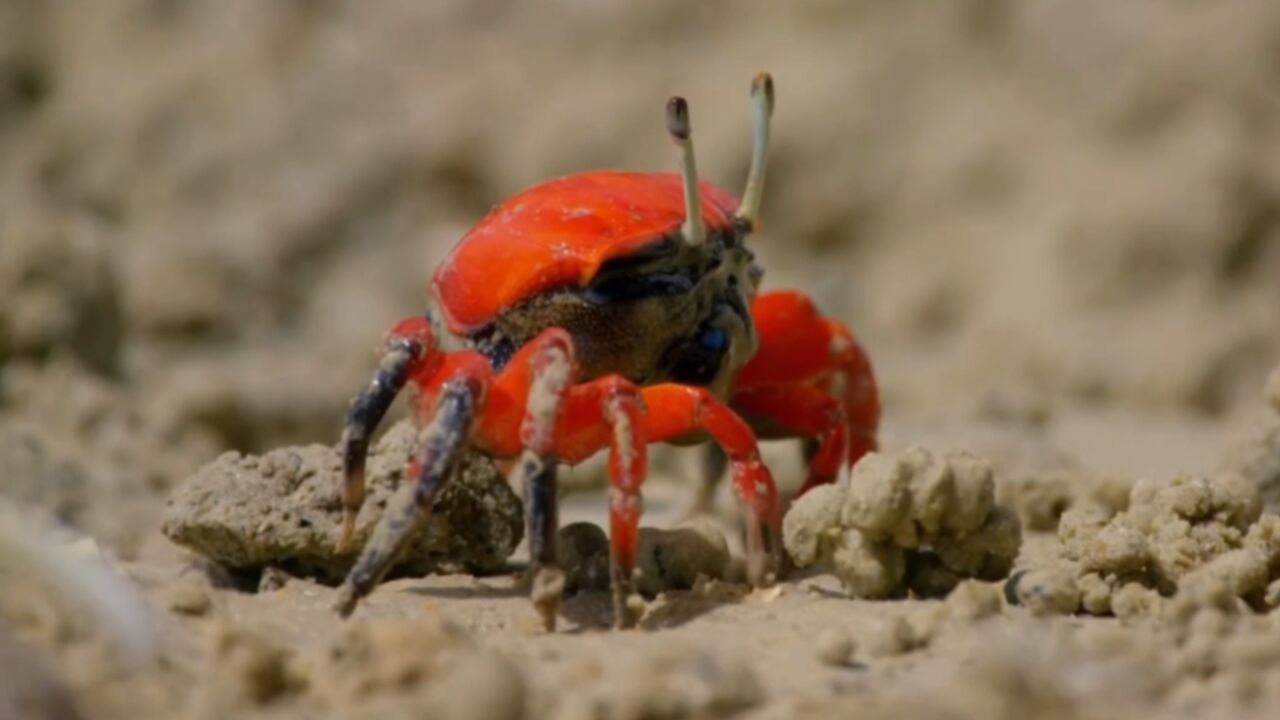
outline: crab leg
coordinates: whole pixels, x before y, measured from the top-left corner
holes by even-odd
[[[829,333],[833,350],[833,364],[836,368],[841,385],[841,401],[850,424],[850,435],[847,450],[848,463],[854,463],[866,453],[877,449],[876,431],[878,427],[881,413],[879,394],[870,360],[847,327],[827,318],[825,322]]]
[[[802,494],[812,487],[832,482],[846,461],[850,435],[849,425],[841,403],[822,389],[810,385],[796,384],[765,387],[742,391],[733,396],[734,407],[748,417],[762,417],[779,426],[789,434],[815,438],[818,443],[816,451],[809,459],[808,475],[798,494]]]
[[[524,489],[527,536],[529,540],[532,577],[531,598],[549,632],[554,630],[565,581],[563,573],[558,567],[556,544],[558,525],[556,472],[558,461],[554,453],[555,428],[574,373],[574,364],[571,337],[561,329],[550,329],[529,344],[531,375],[526,398],[526,408],[520,427],[520,438],[523,449],[515,473]],[[514,360],[517,364],[525,359],[518,355]]]
[[[335,608],[343,617],[350,615],[360,598],[371,592],[397,558],[412,530],[428,517],[436,495],[449,479],[483,397],[487,365],[473,364],[464,368],[442,383],[435,398],[433,417],[424,434],[422,450],[409,469],[414,482],[403,484],[389,504],[384,516],[340,589]]]
[[[781,519],[776,488],[771,474],[761,460],[755,435],[750,426],[732,410],[704,388],[673,384],[663,384],[643,388],[641,394],[647,410],[644,419],[649,441],[658,442],[674,439],[701,431],[710,435],[729,458],[735,489],[745,514],[748,572],[752,584],[762,585],[767,583],[770,562],[776,569],[777,554],[781,537]]]
[[[768,438],[797,437],[805,439],[809,473],[799,493],[834,479],[844,464],[858,461],[865,453],[876,448],[876,434],[881,412],[873,371],[864,351],[844,325],[822,316],[809,298],[797,291],[775,291],[758,295],[752,304],[752,314],[760,339],[759,349],[736,378],[729,404],[747,418],[755,429]],[[717,475],[707,475],[695,511],[709,507]]]
[[[631,604],[633,575],[636,563],[639,522],[642,511],[641,487],[646,476],[648,442],[639,389],[630,381],[618,375],[611,375],[572,387],[566,397],[565,411],[556,435],[556,447],[561,457],[572,463],[586,459],[602,447],[609,446],[610,502],[611,585],[613,597],[615,627],[631,628],[639,618]]]
[[[425,317],[413,317],[399,323],[387,337],[385,351],[370,384],[352,401],[340,442],[343,465],[342,503],[343,507],[342,527],[337,549],[340,553],[349,548],[354,533],[356,517],[365,499],[365,466],[370,438],[395,398],[413,376],[421,374],[438,356],[430,323]]]
[[[608,376],[578,385],[569,385],[575,371],[571,336],[562,329],[551,327],[521,349],[495,379],[486,411],[476,430],[476,444],[499,456],[522,455],[516,469],[524,482],[532,564],[534,569],[532,596],[548,628],[553,628],[564,579],[555,565],[556,502],[554,469],[557,459],[577,464],[607,445],[610,449],[610,473],[613,490],[610,503],[612,582],[616,626],[631,627],[637,618],[629,607],[641,505],[639,491],[645,475],[646,448],[638,388],[621,376]],[[520,418],[517,432],[514,418]]]

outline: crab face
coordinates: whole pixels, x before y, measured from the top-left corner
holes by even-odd
[[[472,346],[486,354],[499,369],[524,344],[548,327],[563,327],[574,337],[582,378],[589,379],[616,372],[641,385],[667,381],[704,386],[723,396],[737,372],[756,351],[757,340],[749,311],[761,271],[747,245],[745,228],[739,223],[727,223],[707,235],[705,241],[694,246],[682,241],[678,234],[665,235],[643,246],[639,251],[603,262],[590,281],[581,287],[562,287],[537,294],[500,312],[491,323],[465,337]],[[648,180],[678,187],[678,177],[657,175]]]
[[[760,271],[747,245],[745,228],[735,223],[714,230],[698,245],[683,244],[678,236],[655,244],[651,253],[624,258],[605,266],[582,294],[582,302],[596,309],[597,318],[586,317],[602,325],[616,325],[631,361],[619,354],[616,345],[603,344],[598,350],[603,367],[627,367],[627,377],[643,385],[667,381],[707,387],[724,398],[735,374],[756,351],[757,340],[750,309]]]

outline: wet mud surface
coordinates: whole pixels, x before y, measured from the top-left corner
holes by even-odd
[[[715,718],[1272,717],[1280,700],[1280,174],[1280,5],[1262,0],[1196,4],[1087,2],[510,4],[483,2],[107,2],[71,5],[15,0],[0,11],[0,718]],[[368,382],[385,329],[425,308],[428,274],[460,234],[502,198],[545,178],[591,168],[675,169],[661,106],[675,92],[689,97],[703,175],[737,193],[751,145],[746,85],[760,69],[773,72],[779,94],[763,231],[751,241],[771,288],[800,287],[853,328],[874,360],[885,406],[881,455],[792,509],[788,542],[799,568],[769,589],[744,583],[739,517],[724,482],[715,515],[681,524],[697,483],[698,456],[688,450],[652,449],[633,631],[611,632],[602,461],[561,469],[561,551],[569,590],[553,635],[529,603],[519,497],[492,465],[477,461],[439,502],[394,573],[344,622],[331,609],[350,556],[334,553],[341,512],[336,444],[349,398]],[[376,442],[357,539],[362,540],[405,471],[415,436],[398,409]],[[796,446],[782,442],[763,452],[785,489],[805,477]]]

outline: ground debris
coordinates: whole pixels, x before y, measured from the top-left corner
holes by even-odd
[[[409,422],[394,427],[375,445],[368,464],[368,497],[359,516],[354,544],[343,554],[335,551],[341,514],[339,458],[333,448],[318,445],[278,449],[257,457],[228,452],[203,468],[179,487],[168,502],[163,530],[170,539],[231,568],[256,570],[271,566],[300,577],[312,577],[325,582],[341,581],[381,516],[382,508],[404,477],[404,468],[416,450],[415,433]],[[521,503],[489,459],[471,453],[463,458],[452,482],[438,495],[430,520],[416,529],[392,575],[419,575],[441,569],[492,572],[499,570],[520,541],[523,531]]]
[[[995,504],[993,475],[990,465],[977,456],[965,452],[934,453],[916,446],[898,455],[871,453],[856,465],[849,480],[812,490],[794,504],[784,520],[784,543],[793,560],[801,567],[818,563],[830,564],[852,596],[868,598],[886,598],[905,594],[908,589],[922,596],[944,596],[965,578],[996,580],[1006,577],[1021,546],[1021,524],[1014,512]]]
[[[1009,596],[1039,614],[1070,614],[1081,610],[1094,615],[1113,614],[1125,620],[1161,614],[1168,598],[1184,603],[1230,605],[1241,602],[1258,609],[1268,609],[1271,595],[1268,589],[1280,574],[1280,516],[1262,512],[1258,488],[1236,472],[1222,472],[1210,478],[1182,475],[1163,485],[1143,481],[1133,486],[1128,510],[1117,513],[1098,507],[1084,507],[1065,512],[1058,530],[1058,555],[1046,566],[1029,568],[1010,581]]]

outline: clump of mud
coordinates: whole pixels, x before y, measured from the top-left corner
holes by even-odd
[[[986,460],[965,452],[934,453],[916,446],[898,455],[872,453],[857,464],[848,480],[812,490],[795,503],[784,520],[784,543],[797,565],[830,564],[852,596],[871,598],[899,597],[909,590],[923,596],[946,595],[964,578],[995,580],[1007,576],[1021,546],[1021,525],[1014,512],[995,503],[993,470]]]
[[[380,518],[388,500],[405,477],[405,468],[417,449],[416,434],[411,424],[405,421],[392,428],[374,447],[367,466],[368,495],[358,519],[353,546],[341,554],[335,550],[341,516],[339,456],[333,448],[319,445],[278,449],[259,456],[228,452],[197,472],[173,493],[166,509],[163,532],[174,541],[233,569],[253,570],[272,567],[327,582],[341,581]],[[500,570],[523,536],[522,505],[491,460],[471,453],[461,460],[453,478],[435,501],[429,521],[421,523],[411,536],[399,561],[391,570],[392,575],[420,575],[439,570],[461,570],[488,574]]]
[[[722,532],[708,519],[695,519],[670,529],[640,527],[638,538],[635,589],[644,596],[651,598],[665,591],[692,589],[700,578],[722,580],[728,578],[732,567],[729,546]],[[557,548],[560,564],[566,575],[566,589],[572,592],[580,590],[607,590],[610,586],[610,547],[608,537],[602,528],[590,522],[577,522],[565,526],[558,531]]]
[[[1238,473],[1224,472],[1210,478],[1181,475],[1164,485],[1141,481],[1132,488],[1128,510],[1116,513],[1097,506],[1068,510],[1059,527],[1058,558],[1018,575],[1010,583],[1009,596],[1041,614],[1085,612],[1096,615],[1141,616],[1160,613],[1168,598],[1221,597],[1238,598],[1258,611],[1280,605],[1280,516],[1263,512],[1258,487]]]

